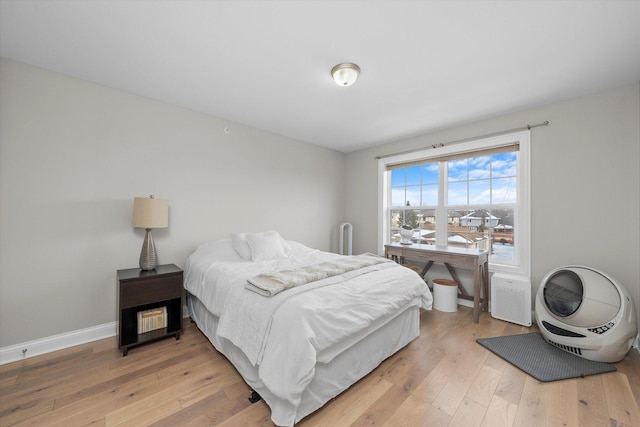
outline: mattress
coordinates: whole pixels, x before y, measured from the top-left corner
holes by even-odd
[[[279,250],[256,251],[260,256],[249,259],[227,239],[203,245],[190,256],[185,267],[185,288],[188,292],[190,315],[216,348],[230,360],[249,385],[262,396],[271,409],[273,422],[277,425],[291,425],[318,408],[372,370],[382,361],[417,337],[419,330],[419,308],[431,309],[431,295],[424,281],[414,272],[391,262],[383,262],[354,271],[314,281],[270,297],[257,294],[246,287],[247,281],[257,275],[324,263],[344,256],[317,251],[295,242],[283,242]]]

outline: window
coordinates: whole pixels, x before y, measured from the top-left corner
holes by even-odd
[[[407,224],[414,228],[412,243],[485,249],[490,253],[490,267],[492,271],[507,271],[529,275],[529,131],[517,133],[381,158],[379,162],[380,201],[379,212],[380,224],[379,239],[381,252],[384,244],[400,241],[400,226]]]

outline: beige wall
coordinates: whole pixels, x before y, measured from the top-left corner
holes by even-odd
[[[283,236],[325,250],[337,250],[338,229],[344,217],[344,154],[244,126],[14,62],[2,58],[0,68],[0,348],[115,321],[116,269],[136,267],[145,231],[129,227],[133,197],[152,194],[170,201],[170,227],[153,232],[160,262],[184,266],[185,259],[199,244],[238,231],[280,230]]]
[[[636,308],[640,307],[640,83],[543,107],[529,110],[349,154],[347,158],[347,181],[346,219],[354,225],[354,252],[377,251],[377,162],[373,157],[490,133],[550,120],[550,126],[532,129],[531,134],[531,266],[534,295],[544,274],[556,267],[573,264],[586,265],[607,272],[625,285],[634,297]]]

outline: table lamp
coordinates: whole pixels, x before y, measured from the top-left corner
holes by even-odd
[[[157,199],[152,195],[148,198],[144,198],[138,197],[134,198],[133,215],[132,214],[131,226],[135,228],[145,228],[146,234],[140,255],[139,264],[141,270],[153,270],[157,265],[157,259],[154,242],[152,237],[151,230],[155,228],[168,228],[168,201],[163,199]]]

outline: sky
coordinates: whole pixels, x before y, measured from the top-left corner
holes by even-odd
[[[448,206],[456,206],[506,204],[517,203],[516,185],[517,181],[517,152],[509,152],[464,159],[447,161],[447,184],[446,193]],[[440,172],[438,162],[434,162],[400,169],[391,170],[391,181],[392,189],[391,196],[392,206],[406,206],[407,202],[412,206],[425,206],[434,207],[438,205],[439,180]]]

